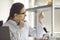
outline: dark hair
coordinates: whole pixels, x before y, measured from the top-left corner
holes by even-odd
[[[10,12],[7,22],[9,19],[13,19],[14,18],[14,14],[17,13],[18,15],[21,11],[21,9],[25,6],[21,3],[14,3],[11,8],[10,11]]]

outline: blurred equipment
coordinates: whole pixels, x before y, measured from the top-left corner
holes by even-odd
[[[48,33],[47,29],[45,27],[43,28],[46,33]]]
[[[52,5],[53,3],[52,2],[48,2],[48,5]]]

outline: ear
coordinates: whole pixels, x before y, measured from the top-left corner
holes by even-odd
[[[16,14],[15,12],[14,17],[18,15]]]

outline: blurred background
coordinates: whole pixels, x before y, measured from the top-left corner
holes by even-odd
[[[54,0],[54,3],[53,1],[54,6],[52,6],[52,2],[53,0],[0,0],[0,21],[4,21],[2,22],[5,23],[9,15],[10,9],[13,3],[20,2],[24,4],[26,9],[26,15],[27,15],[25,19],[29,24],[31,27],[36,27],[37,25],[37,20],[38,14],[42,11],[43,11],[45,15],[44,22],[44,23],[49,34],[50,36],[52,34],[53,37],[56,37],[56,39],[60,40],[59,37],[60,39],[60,24],[59,26],[60,22],[59,20],[60,20],[59,16],[60,18],[60,0]],[[30,37],[30,40],[34,40],[34,38],[32,37]],[[54,9],[54,13],[53,11]]]

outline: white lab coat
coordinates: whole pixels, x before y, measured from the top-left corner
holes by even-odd
[[[19,27],[16,22],[12,20],[8,20],[6,23],[3,24],[3,26],[8,26],[10,30],[10,38],[11,38],[11,40],[29,40],[28,36],[29,37],[28,35],[30,35],[38,39],[41,38],[43,36],[43,28],[41,24],[38,24],[37,28],[35,29],[33,29],[27,24],[26,23],[24,24],[24,28],[22,29],[22,31],[19,29]],[[37,29],[37,30],[36,30]]]
[[[36,37],[37,39],[41,39],[43,36],[43,34],[47,34],[46,33],[43,28],[46,26],[44,25],[39,24],[41,23],[37,23],[37,28]]]

